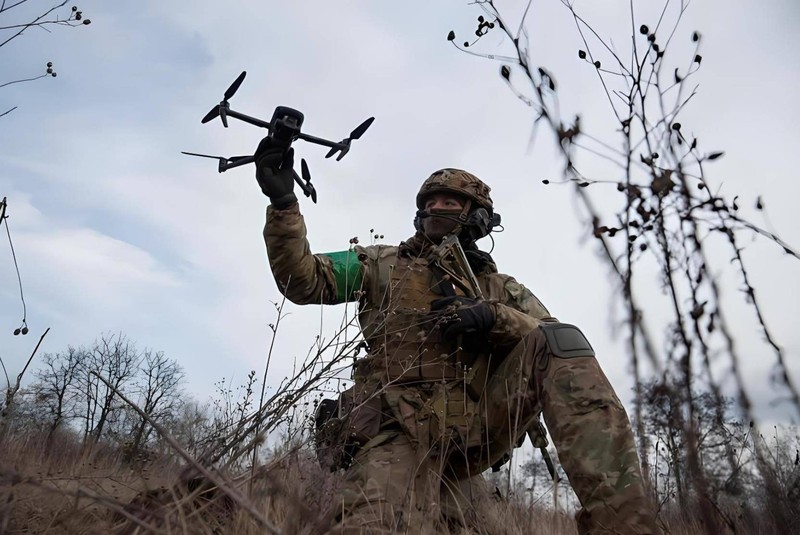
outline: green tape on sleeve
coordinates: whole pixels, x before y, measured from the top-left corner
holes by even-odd
[[[358,258],[357,252],[349,251],[344,251],[325,253],[322,254],[331,259],[333,265],[333,269],[336,286],[336,293],[337,303],[341,303],[355,300],[354,292],[360,290],[363,277],[362,265]]]

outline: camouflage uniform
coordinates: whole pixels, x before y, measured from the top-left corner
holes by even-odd
[[[280,211],[269,206],[264,234],[271,268],[280,290],[296,304],[334,304],[357,300],[359,304],[359,320],[370,353],[355,364],[354,385],[339,402],[345,423],[342,440],[359,447],[345,475],[346,485],[337,506],[339,533],[424,532],[432,527],[431,513],[441,513],[452,523],[469,524],[478,506],[489,494],[479,474],[506,458],[543,414],[561,461],[582,506],[578,519],[580,533],[652,533],[653,516],[644,488],[628,417],[584,338],[576,328],[558,323],[529,290],[508,275],[499,274],[493,262],[484,262],[474,275],[497,320],[483,343],[453,345],[442,338],[437,320],[430,313],[429,303],[443,295],[430,255],[433,246],[420,232],[398,246],[374,245],[336,253],[311,254],[304,221],[297,204]],[[488,187],[466,172],[470,185],[479,184],[488,199]]]

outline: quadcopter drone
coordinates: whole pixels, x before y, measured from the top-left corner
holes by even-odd
[[[274,146],[286,151],[295,140],[299,139],[331,148],[325,157],[330,158],[338,152],[337,161],[341,160],[349,151],[352,141],[360,138],[373,122],[375,117],[370,117],[353,130],[348,137],[339,142],[333,141],[302,133],[301,128],[305,116],[300,111],[284,106],[279,106],[275,108],[272,118],[269,122],[238,112],[230,108],[229,101],[240,87],[246,75],[244,70],[225,92],[223,100],[206,114],[201,121],[204,125],[219,116],[224,127],[228,127],[227,117],[232,117],[268,130]],[[252,163],[256,160],[253,155],[228,157],[208,155],[182,151],[183,154],[215,159],[219,161],[218,172],[222,173],[229,169]],[[294,172],[294,179],[306,196],[316,203],[317,199],[316,191],[311,182],[311,176],[305,159],[301,159],[301,168],[302,178]]]

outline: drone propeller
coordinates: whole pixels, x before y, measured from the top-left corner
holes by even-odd
[[[307,196],[310,196],[313,202],[316,203],[317,201],[317,195],[316,190],[311,183],[311,177],[309,169],[305,159],[301,159],[301,174],[306,187],[303,189]]]
[[[203,154],[184,151],[181,151],[182,154],[213,159],[227,159],[227,158],[219,156],[215,156]]]
[[[370,117],[353,130],[348,137],[341,141],[338,146],[334,146],[324,157],[329,158],[335,154],[338,150],[340,152],[336,159],[338,162],[349,152],[351,141],[359,139],[367,130],[374,120],[374,117]]]
[[[204,124],[210,121],[219,115],[224,126],[224,127],[228,128],[227,117],[227,113],[229,109],[228,101],[236,92],[242,83],[246,75],[246,71],[242,71],[242,72],[225,92],[223,100],[206,114],[200,122]]]
[[[355,139],[359,139],[366,131],[373,122],[375,117],[370,117],[355,129],[351,133],[348,139],[351,140]]]
[[[246,75],[246,71],[242,71],[242,72],[225,92],[224,95],[224,100],[226,101],[234,96],[234,95],[238,90],[244,79]]]
[[[349,147],[347,145],[341,148],[337,147],[332,148],[326,155],[325,158],[329,158],[332,156],[338,151],[340,152],[336,159],[339,162],[349,151]]]
[[[220,105],[216,105],[213,109],[206,114],[200,122],[204,124],[210,121],[219,115]]]

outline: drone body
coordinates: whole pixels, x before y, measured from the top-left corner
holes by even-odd
[[[272,119],[268,122],[244,114],[231,109],[228,101],[236,92],[246,76],[246,71],[243,71],[225,92],[223,100],[206,114],[200,122],[204,124],[219,116],[224,127],[228,127],[227,117],[232,117],[268,130],[274,144],[286,150],[298,139],[331,148],[325,157],[329,158],[338,152],[337,161],[341,160],[349,151],[352,140],[359,139],[374,121],[374,117],[370,117],[352,131],[348,137],[339,142],[336,142],[302,133],[301,129],[304,118],[303,112],[284,106],[276,106]],[[184,151],[182,154],[217,159],[219,163],[218,172],[222,173],[227,170],[254,162],[254,155],[226,157],[194,153]],[[294,177],[306,196],[316,203],[316,191],[311,183],[310,173],[306,161],[302,158],[301,163],[302,180],[295,172]]]

